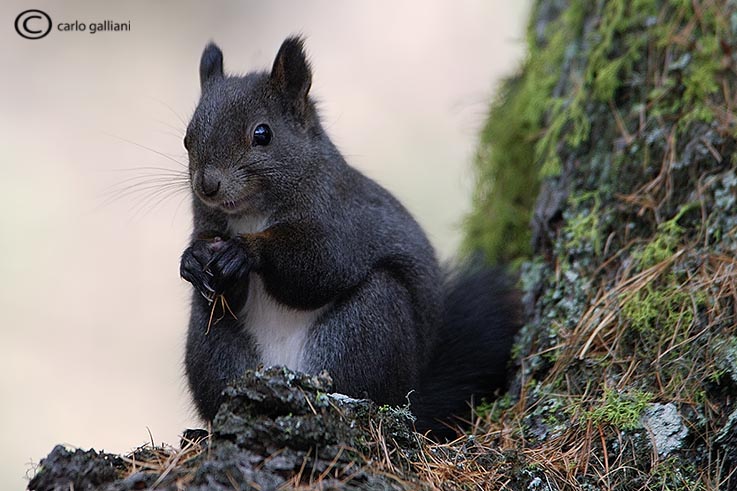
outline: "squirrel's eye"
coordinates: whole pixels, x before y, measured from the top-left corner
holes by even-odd
[[[183,144],[186,150],[190,150],[191,142],[190,144],[190,139],[189,135],[186,135],[183,140]]]
[[[252,146],[257,146],[261,145],[264,146],[269,144],[272,137],[272,133],[268,125],[264,124],[259,124],[254,130],[252,142]]]

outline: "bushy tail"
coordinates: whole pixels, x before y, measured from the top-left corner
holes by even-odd
[[[455,435],[453,428],[460,422],[472,418],[471,404],[493,396],[494,392],[506,386],[510,353],[514,337],[520,326],[520,316],[519,297],[510,279],[501,269],[472,265],[449,273],[445,287],[444,321],[426,370],[422,375],[420,386],[413,400],[412,410],[417,417],[416,427],[421,433],[431,429],[434,438],[449,438]]]

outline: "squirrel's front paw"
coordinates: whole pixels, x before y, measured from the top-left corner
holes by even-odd
[[[212,259],[215,252],[225,244],[225,241],[217,237],[210,240],[196,240],[186,249],[182,255],[180,265],[180,276],[193,285],[195,289],[211,302],[216,294],[216,291],[212,284],[212,272],[207,270],[207,265]]]
[[[217,294],[224,294],[232,307],[237,308],[244,302],[248,287],[248,276],[253,266],[253,262],[246,249],[243,239],[236,237],[220,243],[205,266],[205,270],[212,275],[208,283]]]

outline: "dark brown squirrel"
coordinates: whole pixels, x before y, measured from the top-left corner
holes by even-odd
[[[302,39],[293,36],[284,41],[270,70],[224,77],[222,51],[212,43],[202,53],[200,68],[201,97],[185,136],[193,198],[194,228],[191,243],[181,257],[181,276],[194,286],[185,362],[190,389],[200,415],[208,421],[215,417],[226,384],[257,365],[282,365],[311,374],[328,370],[338,391],[354,397],[367,397],[380,404],[403,405],[409,399],[418,432],[432,431],[437,437],[454,435],[447,424],[454,417],[470,417],[469,400],[479,401],[505,385],[510,347],[518,327],[516,295],[502,271],[477,265],[444,274],[424,232],[395,196],[347,164],[326,133],[309,93],[312,77]]]

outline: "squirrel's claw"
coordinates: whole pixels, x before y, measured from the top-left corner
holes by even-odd
[[[214,292],[204,292],[200,290],[199,291],[199,292],[207,301],[210,306],[214,302],[215,296]]]
[[[180,276],[185,280],[191,283],[195,289],[201,293],[211,304],[214,299],[215,295],[215,289],[209,284],[212,280],[213,276],[211,272],[204,269],[203,264],[207,258],[207,246],[200,241],[197,241],[183,252],[180,264]]]
[[[191,284],[207,301],[211,306],[218,295],[226,295],[235,306],[245,301],[248,288],[248,275],[251,269],[251,261],[239,237],[227,240],[196,240],[183,253],[180,265],[180,276]]]

